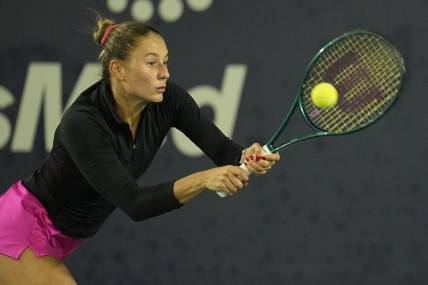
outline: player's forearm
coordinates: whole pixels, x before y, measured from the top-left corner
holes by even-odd
[[[173,191],[175,196],[180,203],[185,203],[198,195],[203,192],[206,187],[206,173],[202,171],[203,172],[197,172],[187,176],[179,179],[175,181]]]

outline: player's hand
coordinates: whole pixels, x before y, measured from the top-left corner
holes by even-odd
[[[260,175],[267,173],[273,166],[276,162],[280,160],[280,155],[278,152],[270,154],[264,153],[262,146],[257,143],[253,143],[249,148],[245,149],[243,156],[243,162],[249,171],[251,171],[253,174]]]
[[[246,186],[249,180],[249,177],[245,171],[238,166],[227,165],[229,166],[218,167],[210,169],[205,172],[205,188],[212,191],[221,191],[225,192],[229,195],[232,195],[245,186]]]

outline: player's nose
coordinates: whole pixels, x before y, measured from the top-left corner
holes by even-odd
[[[159,70],[159,77],[160,79],[167,80],[170,76],[167,65],[165,64],[161,64]]]

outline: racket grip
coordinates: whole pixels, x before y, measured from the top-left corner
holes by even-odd
[[[243,162],[240,166],[242,169],[246,171],[247,175],[249,175],[249,177],[252,173],[246,166]],[[226,192],[222,191],[217,191],[216,193],[222,198],[229,196]],[[272,153],[267,146],[268,145],[264,145],[263,148],[263,153],[266,154],[270,154]]]

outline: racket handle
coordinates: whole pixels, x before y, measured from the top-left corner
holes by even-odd
[[[240,166],[242,169],[246,171],[247,175],[249,175],[249,177],[252,173],[246,166],[243,162]],[[228,194],[226,192],[222,191],[217,191],[219,192],[215,192],[222,198],[224,198],[228,196]],[[267,146],[268,145],[264,145],[263,148],[263,153],[266,154],[270,154],[272,153]]]

